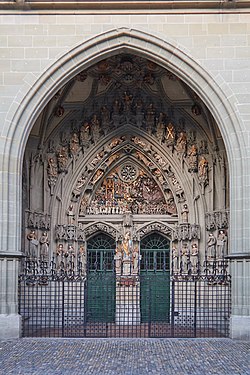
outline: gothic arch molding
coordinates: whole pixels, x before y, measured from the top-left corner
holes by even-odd
[[[164,40],[141,31],[122,28],[116,30],[112,30],[89,40],[74,48],[63,56],[56,62],[35,82],[31,86],[27,84],[23,89],[24,95],[17,94],[17,106],[13,105],[6,119],[6,135],[7,139],[4,149],[3,171],[8,166],[9,173],[3,174],[3,181],[10,188],[2,192],[2,199],[4,203],[2,208],[3,212],[8,212],[8,216],[2,227],[3,233],[8,234],[2,237],[2,248],[7,248],[11,251],[17,251],[20,246],[20,226],[15,224],[20,221],[21,193],[21,174],[24,149],[30,132],[36,118],[44,106],[62,85],[81,70],[106,57],[121,51],[129,51],[151,59],[160,65],[167,68],[179,77],[198,93],[213,115],[222,133],[228,154],[231,176],[231,186],[237,181],[244,197],[244,184],[241,180],[244,156],[241,145],[242,140],[237,134],[237,130],[241,128],[239,120],[233,108],[233,98],[231,94],[227,96],[229,90],[224,86],[224,92],[208,73],[189,56],[176,46]],[[232,213],[232,231],[232,248],[236,248],[236,228],[242,228],[243,233],[245,232],[243,219],[243,215],[236,218]],[[241,208],[235,197],[231,195],[231,209],[233,213]],[[243,237],[237,231],[237,247],[244,248]],[[14,236],[9,236],[12,227],[17,228]],[[17,203],[14,208],[12,204],[14,196]],[[241,160],[236,167],[235,159]],[[240,244],[239,237],[243,240]]]

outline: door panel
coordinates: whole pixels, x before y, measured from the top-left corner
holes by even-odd
[[[155,234],[148,236],[142,241],[141,246],[141,296],[140,294],[141,302],[141,320],[143,323],[148,322],[169,322],[170,312],[170,281],[169,258],[169,241],[162,236],[155,233]]]

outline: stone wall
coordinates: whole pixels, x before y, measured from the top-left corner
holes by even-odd
[[[68,79],[82,69],[116,51],[127,50],[147,56],[152,56],[155,61],[178,75],[196,91],[211,111],[219,127],[226,146],[229,161],[231,190],[230,194],[231,222],[230,252],[234,254],[249,254],[250,226],[249,190],[250,182],[249,154],[250,130],[250,70],[249,66],[250,52],[250,15],[246,11],[201,13],[193,11],[185,14],[163,11],[148,13],[137,10],[132,13],[124,11],[106,12],[96,11],[67,14],[8,12],[0,13],[0,76],[1,94],[0,111],[1,115],[0,160],[1,177],[0,182],[1,191],[0,204],[0,255],[5,260],[6,253],[13,257],[13,263],[21,248],[21,189],[22,159],[27,138],[36,118],[44,105]],[[242,327],[249,312],[249,301],[245,300],[237,305],[236,319],[232,318],[232,337],[242,337]],[[236,271],[233,278],[234,290],[239,290],[242,281],[238,268],[233,266]],[[8,294],[9,303],[16,305],[16,292]],[[245,278],[249,277],[249,262],[245,262],[243,273]],[[14,278],[16,267],[9,267],[8,274]],[[6,291],[2,289],[0,299],[6,301]],[[7,308],[1,315],[4,319],[8,313]],[[250,331],[246,334],[246,327],[243,338],[250,337]],[[17,287],[13,281],[13,290]],[[17,327],[16,336],[20,333]]]

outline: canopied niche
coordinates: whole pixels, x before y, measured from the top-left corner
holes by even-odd
[[[133,54],[120,54],[102,61],[77,75],[64,86],[43,110],[32,130],[25,152],[23,182],[23,203],[25,216],[23,232],[23,251],[33,257],[40,255],[48,257],[56,256],[58,249],[78,254],[88,236],[88,229],[110,233],[117,241],[125,234],[126,228],[130,228],[132,237],[139,240],[144,227],[161,233],[161,228],[167,227],[175,248],[180,252],[185,247],[190,252],[193,245],[197,246],[200,256],[204,257],[210,233],[218,240],[221,231],[227,236],[228,220],[228,165],[224,145],[218,128],[211,114],[195,92],[175,75],[153,62]]]

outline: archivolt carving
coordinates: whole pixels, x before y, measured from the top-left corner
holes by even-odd
[[[136,233],[139,238],[139,239],[152,232],[156,231],[164,234],[168,237],[171,238],[172,236],[172,228],[161,222],[151,222],[142,227],[138,229]]]
[[[111,235],[114,238],[116,238],[118,233],[117,229],[109,224],[110,223],[102,222],[94,222],[84,228],[83,229],[86,238],[90,237],[91,235],[99,231],[101,231]]]

